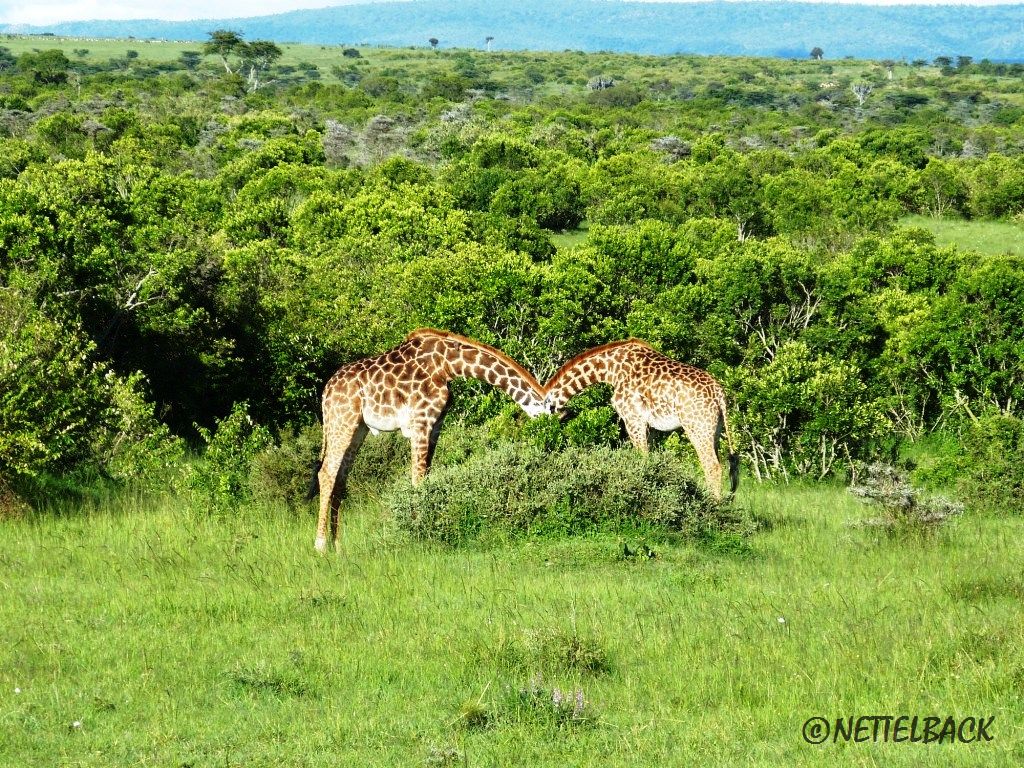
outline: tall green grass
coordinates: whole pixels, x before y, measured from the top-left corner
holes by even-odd
[[[972,220],[937,218],[918,215],[901,218],[901,225],[922,228],[932,232],[940,245],[954,245],[960,249],[977,251],[984,254],[1024,256],[1024,223],[1012,221]]]
[[[872,514],[839,488],[742,485],[740,501],[761,523],[746,547],[653,543],[654,556],[622,558],[624,540],[611,536],[527,541],[497,549],[448,549],[395,541],[379,504],[365,498],[344,509],[342,552],[321,558],[313,554],[313,514],[254,507],[221,516],[131,497],[5,521],[0,529],[0,764],[89,766],[550,765],[1014,765],[1024,760],[1024,608],[1024,519],[968,515],[929,539],[894,538],[849,524]],[[811,715],[885,714],[995,715],[994,742],[977,745],[860,744],[808,746],[800,728]],[[584,690],[587,719],[580,726],[535,714],[519,694],[539,680],[543,689]]]

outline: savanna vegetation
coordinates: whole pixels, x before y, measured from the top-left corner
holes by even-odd
[[[1019,498],[1024,490],[1024,74],[1018,66],[961,59],[907,63],[285,46],[221,36],[197,47],[41,37],[0,39],[0,581],[5,645],[0,666],[0,754],[19,764],[510,764],[819,763],[920,765],[933,752],[893,745],[806,746],[798,730],[806,717],[880,712],[996,715],[995,742],[941,747],[944,765],[1011,764],[1022,759],[1020,684],[1024,676]],[[341,556],[313,558],[311,509],[301,501],[318,443],[318,390],[339,364],[392,347],[419,325],[450,329],[504,349],[543,379],[576,352],[629,335],[712,372],[727,388],[745,476],[735,503],[720,508],[702,494],[685,440],[669,435],[646,460],[628,450],[604,389],[576,397],[569,418],[526,419],[508,398],[471,381],[457,386],[432,477],[414,491],[407,483],[408,448],[399,438],[368,439],[353,479]],[[873,461],[903,467],[922,500],[942,493],[961,506],[936,524],[896,503],[879,517],[843,489]]]

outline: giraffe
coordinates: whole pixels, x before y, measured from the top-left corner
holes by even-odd
[[[536,378],[518,363],[497,349],[454,333],[426,328],[414,331],[399,345],[390,351],[342,366],[326,383],[322,396],[323,438],[310,498],[320,489],[320,502],[315,549],[326,552],[328,516],[333,542],[338,545],[338,514],[349,468],[367,433],[400,430],[412,443],[412,481],[415,485],[427,474],[450,397],[449,381],[463,377],[480,379],[507,392],[530,417],[552,412],[544,405],[544,391]]]
[[[725,394],[720,384],[707,372],[662,355],[641,340],[631,339],[604,344],[577,355],[560,368],[545,385],[545,403],[555,412],[560,412],[570,398],[587,387],[598,382],[611,384],[613,388],[612,406],[623,421],[629,438],[637,449],[648,452],[648,428],[670,431],[681,427],[696,450],[711,496],[721,499],[722,466],[718,458],[718,442],[724,430],[729,447],[730,492],[734,493],[738,484],[738,456],[734,451],[727,418]]]

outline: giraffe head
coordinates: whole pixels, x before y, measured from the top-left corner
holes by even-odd
[[[535,399],[528,403],[522,406],[525,413],[531,418],[543,415],[550,415],[555,413],[555,409],[550,395],[546,395],[541,399]]]
[[[540,412],[544,414],[555,414],[559,408],[555,397],[552,392],[547,392],[544,397],[540,405]]]

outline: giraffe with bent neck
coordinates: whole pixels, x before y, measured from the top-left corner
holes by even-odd
[[[420,329],[413,332],[397,347],[380,355],[356,361],[340,368],[325,385],[322,398],[323,420],[323,439],[317,473],[311,496],[320,488],[320,505],[315,546],[320,553],[327,549],[328,519],[335,547],[338,542],[338,514],[349,468],[367,433],[400,430],[412,443],[412,481],[415,485],[427,474],[450,397],[449,382],[458,377],[479,379],[503,390],[531,417],[550,412],[545,405],[543,388],[531,373],[501,351],[477,341],[445,331]]]
[[[612,406],[623,421],[629,438],[637,449],[648,452],[648,428],[666,431],[682,428],[696,451],[711,495],[720,500],[723,469],[718,457],[718,443],[723,430],[729,446],[729,471],[731,492],[735,492],[738,482],[738,456],[734,451],[727,418],[725,393],[720,384],[707,372],[660,354],[643,341],[631,339],[606,344],[581,353],[563,365],[545,385],[545,402],[555,412],[561,411],[571,397],[593,384],[606,383],[613,386]]]

